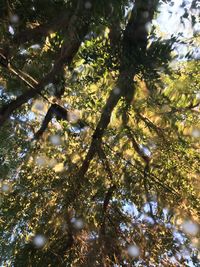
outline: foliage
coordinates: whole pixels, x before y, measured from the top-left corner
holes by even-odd
[[[199,170],[200,130],[199,109],[200,99],[199,82],[200,64],[193,52],[199,42],[196,29],[189,45],[190,52],[186,54],[184,60],[174,53],[178,45],[188,44],[180,34],[165,38],[155,22],[159,15],[158,7],[163,5],[174,6],[172,1],[127,0],[93,1],[68,0],[34,1],[3,1],[0,34],[2,42],[0,48],[0,89],[1,97],[0,120],[0,155],[1,189],[0,193],[1,213],[1,221],[1,266],[198,266],[200,257],[199,246],[199,218],[200,204]],[[189,22],[193,28],[198,21],[198,3],[190,0],[190,7],[184,0],[180,12],[180,23]]]

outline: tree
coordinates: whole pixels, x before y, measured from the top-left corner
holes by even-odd
[[[84,1],[80,0],[22,1],[2,1],[0,61],[1,103],[0,113],[1,165],[1,264],[7,266],[199,266],[199,218],[200,204],[199,197],[199,139],[200,135],[199,112],[199,60],[194,52],[198,44],[198,1],[182,2],[178,15],[181,24],[190,23],[191,36],[188,41],[183,32],[166,37],[155,22],[159,15],[159,7],[173,6],[173,1],[143,0]],[[189,49],[182,60],[174,51],[187,44]]]

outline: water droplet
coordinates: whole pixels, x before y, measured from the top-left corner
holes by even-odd
[[[11,23],[15,24],[19,22],[19,18],[18,15],[15,14],[11,16],[10,21]]]
[[[146,19],[149,17],[149,12],[148,11],[144,11],[143,13],[142,11],[142,16],[145,20]]]
[[[71,223],[72,221],[73,226],[76,230],[80,230],[84,227],[84,223],[82,219],[80,219],[72,218]]]
[[[87,1],[85,4],[85,8],[87,9],[91,9],[92,6],[91,2]]]
[[[61,144],[61,139],[59,135],[54,135],[50,136],[50,141],[53,145],[57,146]]]
[[[47,161],[45,156],[41,155],[39,157],[38,155],[35,159],[35,162],[38,166],[43,167],[41,166],[45,166]]]
[[[195,236],[198,234],[199,230],[199,229],[198,225],[190,220],[185,221],[182,225],[182,229],[185,233],[190,235]]]
[[[79,120],[80,116],[80,112],[78,110],[74,110],[72,111],[68,111],[68,116],[67,114],[68,120],[70,123],[75,123]]]
[[[47,240],[46,239],[43,235],[36,235],[33,240],[34,245],[38,248],[42,248],[46,243]]]
[[[134,245],[130,245],[127,250],[127,251],[129,255],[129,256],[134,257],[139,257],[140,253],[140,251],[138,247],[139,246]]]
[[[115,95],[119,95],[121,90],[119,89],[121,88],[116,87],[113,92],[114,92]]]
[[[45,107],[43,102],[41,101],[36,101],[33,106],[33,109],[40,111],[43,111]]]
[[[3,182],[1,186],[1,191],[4,193],[9,193],[11,190],[11,185],[7,182]]]
[[[196,128],[195,127],[192,131],[192,136],[195,138],[199,138],[200,136],[200,129]]]

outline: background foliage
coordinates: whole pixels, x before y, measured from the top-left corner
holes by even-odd
[[[176,16],[179,22],[180,32],[166,33],[161,29],[166,21],[161,19],[163,8],[168,8],[173,20],[173,1],[128,0],[90,1],[71,0],[31,1],[5,1],[0,2],[2,12],[0,34],[0,92],[1,96],[0,117],[0,160],[1,186],[0,197],[1,209],[0,218],[1,244],[0,249],[2,266],[180,266],[199,266],[200,259],[199,244],[199,227],[200,197],[199,176],[200,124],[199,115],[200,93],[199,89],[200,67],[198,55],[199,35],[199,10],[198,1],[181,1]]]

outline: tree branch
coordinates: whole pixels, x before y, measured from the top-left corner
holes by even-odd
[[[147,165],[149,164],[150,158],[146,155],[143,153],[135,139],[133,135],[129,126],[125,126],[127,134],[127,135],[131,141],[132,144],[135,150],[140,157],[140,158],[144,159],[143,160],[146,164]]]
[[[53,81],[55,77],[63,68],[64,64],[70,65],[80,46],[83,39],[87,32],[91,15],[91,12],[87,11],[82,7],[83,3],[82,2],[78,2],[77,10],[73,16],[72,16],[68,25],[68,29],[66,35],[67,37],[65,41],[62,46],[60,56],[56,60],[52,69],[34,88],[26,92],[8,104],[4,105],[0,110],[0,128],[12,113],[14,111],[42,91],[45,86]]]
[[[98,154],[100,159],[101,159],[102,162],[105,169],[108,174],[109,177],[112,182],[113,178],[112,171],[110,168],[106,155],[104,151],[101,146],[101,145],[98,144],[97,151]]]
[[[13,40],[16,46],[17,45],[24,44],[24,43],[32,41],[37,42],[41,40],[41,38],[43,38],[50,34],[51,32],[55,32],[60,29],[64,27],[69,23],[71,15],[72,15],[71,10],[67,9],[56,17],[55,19],[48,23],[41,25],[38,26],[34,28],[28,28],[23,31],[22,31],[15,35],[14,39]]]
[[[31,88],[34,89],[34,86],[38,85],[38,81],[36,80],[31,76],[23,71],[22,71],[18,69],[18,70],[12,66],[5,54],[4,54],[2,50],[0,52],[0,65],[6,69],[9,73],[13,74]]]
[[[162,187],[166,190],[175,195],[178,197],[180,196],[179,192],[178,192],[171,187],[171,186],[164,184],[162,180],[153,174],[151,174],[153,173],[149,174],[152,181],[153,181],[157,184]],[[117,152],[112,149],[107,143],[104,143],[104,145],[106,145],[111,152],[112,150],[112,153],[116,155],[119,159],[124,161],[128,165],[134,168],[135,169],[136,169],[141,173],[139,174],[143,174],[143,172],[139,167],[138,169],[138,165],[141,163],[139,162],[135,162],[138,163],[138,164],[134,165],[131,161],[127,160],[123,157],[122,153]]]
[[[162,128],[161,128],[154,124],[151,120],[140,113],[137,113],[137,115],[139,118],[140,119],[146,124],[148,128],[154,130],[157,134],[159,136],[163,138],[164,140],[165,138],[164,133]]]
[[[67,120],[67,115],[68,113],[66,109],[57,104],[52,104],[48,110],[43,121],[42,120],[42,124],[40,128],[35,134],[34,138],[37,139],[39,139],[42,134],[44,133],[47,128],[50,121],[52,120],[53,116],[55,116],[57,120],[62,120],[60,119]]]
[[[150,212],[150,214],[154,222],[155,223],[156,223],[156,219],[153,212],[153,208],[151,202],[150,196],[148,188],[148,181],[147,177],[148,179],[149,167],[149,163],[147,163],[144,169],[144,175],[143,180],[145,192],[146,198],[146,200],[149,206]]]
[[[156,6],[157,1],[152,1],[148,0],[142,1],[143,0],[138,0],[133,7],[131,17],[124,32],[124,35],[122,43],[122,47],[121,64],[119,77],[115,88],[113,88],[110,94],[104,107],[99,121],[94,132],[91,144],[87,153],[86,158],[77,175],[83,177],[87,171],[89,167],[89,163],[93,158],[96,152],[96,143],[100,144],[102,140],[103,135],[108,125],[109,125],[112,112],[118,103],[123,96],[129,103],[132,98],[134,93],[134,87],[133,78],[136,73],[138,64],[141,64],[135,59],[136,53],[144,54],[146,50],[148,31],[147,33],[146,25],[153,17]],[[143,16],[143,12],[148,12],[148,16]],[[120,90],[116,90],[117,87]]]
[[[195,103],[197,104],[192,104],[192,103],[185,107],[175,108],[177,107],[172,107],[172,110],[166,113],[159,113],[160,115],[165,114],[169,114],[169,115],[180,112],[189,111],[187,110],[191,111],[195,111],[198,112],[198,111],[194,109],[200,106],[200,102]]]
[[[111,181],[113,181],[113,177],[112,172],[109,165],[106,155],[104,151],[100,145],[99,145],[97,149],[97,153],[98,153],[100,159],[101,159],[104,166],[105,170],[108,174],[109,177]],[[104,217],[103,221],[104,221],[106,212],[113,193],[116,188],[116,187],[117,186],[113,185],[111,186],[110,186],[105,196],[103,206],[103,219]]]

